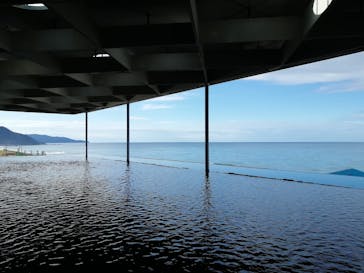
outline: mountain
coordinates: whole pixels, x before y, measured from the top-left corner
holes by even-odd
[[[16,133],[6,128],[7,127],[0,126],[0,145],[36,145],[43,144],[43,143],[34,139],[27,135]]]
[[[343,170],[331,173],[331,174],[342,175],[353,176],[364,177],[364,172],[361,171],[356,169],[347,169]]]
[[[28,136],[35,140],[35,141],[43,143],[84,143],[84,141],[80,140],[74,140],[69,138],[63,137],[55,137],[46,135],[30,134]]]
[[[0,126],[0,145],[16,145],[14,146],[21,145],[37,145],[47,143],[82,143],[85,141],[79,140],[74,140],[69,138],[63,137],[54,137],[46,135],[31,134],[27,135],[16,133],[6,128],[7,127]]]

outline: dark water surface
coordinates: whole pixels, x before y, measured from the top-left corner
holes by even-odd
[[[46,157],[31,161],[15,159],[0,162],[0,272],[76,272],[97,269],[109,272],[180,272],[364,272],[364,190],[269,180],[213,173],[208,181],[203,177],[203,172],[133,163],[127,169],[124,162],[107,160],[94,160],[87,164],[83,161],[61,160],[48,161]]]

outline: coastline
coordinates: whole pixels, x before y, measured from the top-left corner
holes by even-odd
[[[15,156],[44,156],[47,154],[43,151],[40,152],[38,151],[34,154],[31,152],[22,151],[22,150],[18,148],[17,150],[7,149],[8,148],[4,148],[0,149],[0,157]]]

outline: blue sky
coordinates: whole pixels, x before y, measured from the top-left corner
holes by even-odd
[[[211,86],[210,91],[210,117],[211,141],[364,141],[364,52],[352,55],[256,76]],[[190,141],[204,141],[204,93],[202,88],[190,91],[131,104],[131,141],[139,142]],[[84,139],[84,115],[64,115],[10,112],[0,111],[0,124],[20,133],[34,133],[63,136],[79,139]],[[91,142],[118,142],[125,141],[126,112],[125,105],[89,114],[89,137]]]

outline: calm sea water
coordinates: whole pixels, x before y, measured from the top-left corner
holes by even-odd
[[[231,165],[239,167],[291,171],[322,173],[329,173],[349,169],[356,169],[364,171],[364,143],[211,143],[210,149],[212,165]],[[199,163],[201,169],[203,168],[204,156],[204,143],[131,143],[131,158],[140,161],[148,162],[149,159],[168,161],[171,165],[174,162]],[[58,144],[55,145],[24,146],[22,148],[28,151],[45,151],[49,154],[58,158],[67,157],[83,158],[84,154],[84,144]],[[125,159],[125,143],[90,143],[89,148],[89,152],[90,158]]]
[[[204,171],[157,166],[132,162],[129,168],[122,161],[91,158],[89,162],[73,157],[46,156],[42,157],[18,157],[0,158],[0,273],[77,272],[178,272],[326,272],[364,272],[364,190],[291,182],[214,173],[206,181]],[[114,151],[121,145],[93,145],[93,155],[98,149]],[[153,145],[134,145],[134,156],[138,147],[143,150]],[[176,148],[174,155],[189,154],[181,148]],[[191,148],[201,153],[199,144]],[[176,145],[180,147],[192,147],[187,145]]]

